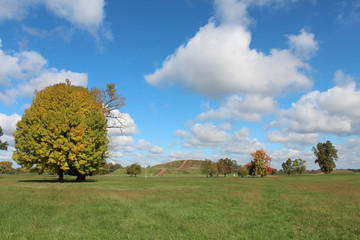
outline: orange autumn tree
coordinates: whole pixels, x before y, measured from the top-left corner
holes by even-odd
[[[25,113],[17,124],[16,130],[14,134],[15,140],[15,150],[13,154],[13,159],[20,165],[28,169],[34,167],[39,174],[47,172],[59,175],[59,182],[63,182],[63,178],[64,174],[75,175],[78,181],[84,181],[86,176],[95,174],[104,168],[108,145],[107,134],[107,121],[104,115],[101,104],[97,102],[95,98],[88,89],[81,87],[73,86],[68,79],[65,84],[57,84],[46,88],[37,93],[30,108],[26,109]]]
[[[257,174],[261,175],[261,177],[271,174],[271,160],[272,158],[262,149],[251,153],[253,160],[246,165],[246,166],[248,169],[250,175],[252,175],[256,176]]]

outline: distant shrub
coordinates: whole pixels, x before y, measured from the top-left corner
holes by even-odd
[[[237,175],[242,177],[243,179],[243,177],[248,175],[248,169],[242,166],[240,166],[238,171],[237,174]]]

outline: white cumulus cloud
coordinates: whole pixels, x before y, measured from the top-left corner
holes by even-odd
[[[285,143],[289,145],[295,144],[308,145],[313,145],[317,143],[319,136],[317,133],[298,133],[292,132],[287,129],[280,129],[282,130],[274,131],[269,131],[267,135],[267,140],[271,142],[274,142]]]
[[[43,6],[56,16],[69,22],[76,27],[87,31],[94,36],[98,40],[99,33],[108,39],[112,39],[112,32],[104,24],[105,13],[104,9],[105,5],[105,0],[32,0],[25,1],[21,0],[0,0],[0,21],[9,20],[21,20],[30,16],[33,11],[36,11],[37,6]]]
[[[317,52],[319,50],[319,46],[317,41],[315,39],[315,35],[312,33],[307,32],[305,29],[301,29],[300,34],[298,35],[289,35],[288,38],[290,46],[290,48],[294,53],[295,55],[305,59],[307,60],[314,56]]]
[[[360,126],[360,105],[358,104],[360,101],[360,91],[357,89],[354,81],[347,80],[346,84],[337,85],[325,92],[315,91],[309,93],[301,97],[299,101],[293,103],[291,108],[286,110],[282,110],[279,119],[271,123],[269,127],[283,127],[287,128],[291,131],[298,133],[322,133],[345,134],[349,135],[354,134],[358,134],[358,130]],[[335,75],[335,83],[338,76],[338,71]]]
[[[104,7],[105,3],[104,0],[76,0],[78,1],[70,0],[44,0],[42,1],[49,10],[53,12],[56,16],[61,17],[67,20],[75,25],[90,31],[96,30],[99,28],[103,21],[105,13],[104,12]]]
[[[214,120],[220,120],[235,121],[239,120],[260,122],[264,114],[273,113],[277,107],[276,97],[288,92],[312,88],[312,81],[305,73],[310,67],[303,57],[296,54],[295,49],[306,49],[309,55],[319,48],[313,34],[302,30],[298,36],[294,35],[289,36],[292,50],[288,49],[270,49],[269,53],[265,53],[250,47],[251,43],[251,34],[247,27],[252,21],[248,14],[248,8],[261,6],[280,7],[295,1],[271,0],[215,0],[215,16],[190,39],[165,59],[161,67],[155,70],[155,72],[144,76],[147,82],[155,86],[170,85],[178,83],[194,92],[216,100],[225,100],[218,109],[211,109],[208,104],[205,111],[197,116],[197,120],[203,121]]]
[[[214,97],[225,96],[232,93],[245,94],[259,94],[265,96],[276,96],[284,91],[293,90],[297,90],[300,88],[309,88],[312,84],[311,80],[299,70],[308,67],[306,64],[287,50],[272,49],[269,55],[250,48],[251,35],[244,27],[236,25],[222,25],[216,26],[215,21],[210,21],[207,25],[201,28],[197,34],[184,45],[180,46],[175,53],[169,56],[164,62],[161,68],[156,69],[155,73],[145,76],[146,81],[152,85],[171,84],[176,82],[180,82],[195,92],[210,97]]]
[[[218,127],[211,123],[201,124],[197,123],[190,130],[193,136],[189,141],[188,141],[190,145],[199,145],[197,146],[203,145],[207,146],[209,144],[219,144],[224,142],[228,139],[229,135],[229,134],[224,131],[219,129]]]
[[[247,95],[245,96],[233,95],[228,97],[225,103],[223,103],[217,110],[211,109],[207,111],[199,114],[197,117],[198,120],[203,121],[214,119],[221,120],[228,120],[233,121],[237,120],[252,121],[260,122],[263,115],[271,113],[276,109],[277,102],[271,97],[266,97],[259,95]]]
[[[213,123],[204,123],[206,124],[195,123],[188,134],[182,133],[182,136],[184,136],[184,142],[180,143],[184,148],[191,148],[199,150],[200,149],[212,148],[213,152],[211,158],[215,158],[227,156],[228,157],[242,158],[247,159],[249,154],[259,149],[266,147],[256,139],[250,139],[250,130],[245,127],[238,130],[233,130],[226,125],[230,124],[222,124],[216,125]],[[185,135],[187,136],[185,139]]]

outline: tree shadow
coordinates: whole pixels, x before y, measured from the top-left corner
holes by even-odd
[[[33,183],[59,183],[58,179],[56,178],[52,179],[34,179],[18,180],[18,182]],[[88,179],[85,181],[76,181],[76,179],[64,179],[64,182],[62,183],[80,183],[78,184],[85,183],[98,182],[98,180],[92,179]]]

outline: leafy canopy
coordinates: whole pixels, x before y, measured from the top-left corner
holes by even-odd
[[[216,167],[218,171],[219,174],[223,174],[225,178],[227,176],[225,175],[232,173],[234,163],[231,159],[227,158],[222,158],[221,160],[220,158],[216,164]]]
[[[8,174],[13,173],[12,162],[6,161],[1,161],[0,164],[0,174]]]
[[[131,175],[135,175],[133,176],[137,177],[135,176],[141,173],[141,167],[140,165],[135,163],[136,164],[133,164],[129,166],[126,167],[126,173]]]
[[[201,172],[206,175],[207,178],[208,176],[213,177],[216,173],[217,175],[218,171],[215,165],[215,163],[210,160],[207,160],[207,159],[202,163],[201,168]]]
[[[271,166],[270,166],[272,158],[268,155],[266,153],[263,149],[259,150],[254,151],[256,152],[251,153],[253,160],[246,165],[248,169],[250,175],[256,175],[258,174],[262,176],[260,177],[266,176],[269,172],[271,175]]]
[[[293,166],[295,173],[300,174],[305,173],[306,169],[305,162],[306,164],[306,161],[301,159],[302,158],[298,158],[293,161]]]
[[[248,175],[248,169],[246,167],[240,166],[238,171],[237,174],[237,175],[242,177],[242,178]]]
[[[316,147],[317,148],[313,147],[313,151],[316,157],[315,163],[319,164],[320,169],[327,174],[333,171],[333,170],[336,166],[335,162],[338,158],[337,151],[330,141],[325,142],[327,143],[323,143],[319,142]]]
[[[74,86],[67,79],[67,84],[58,84],[48,87],[37,93],[30,108],[26,109],[25,113],[17,124],[17,128],[14,134],[15,140],[15,150],[12,158],[19,164],[29,169],[34,165],[37,172],[42,173],[47,172],[59,175],[59,182],[63,181],[63,176],[64,172],[77,176],[84,181],[86,175],[91,175],[103,169],[107,152],[108,143],[107,136],[107,123],[101,105],[88,90],[82,87]]]
[[[287,161],[282,163],[282,166],[284,173],[289,175],[292,174],[300,174],[300,175],[306,171],[306,167],[305,165],[306,161],[299,158],[292,161],[289,157]]]
[[[285,163],[284,161],[281,166],[282,166],[284,173],[290,175],[292,172],[293,174],[294,169],[293,168],[293,163],[291,159],[289,157],[288,159]]]

